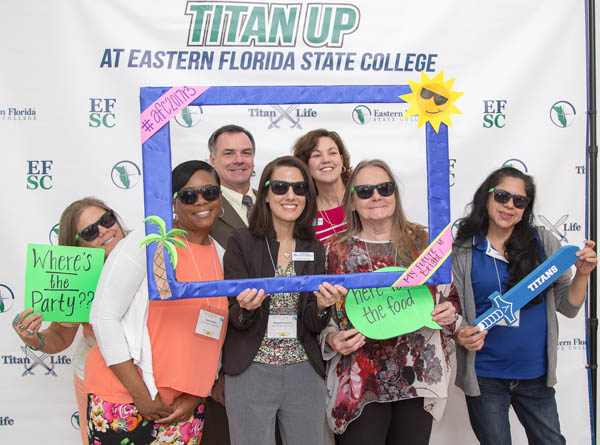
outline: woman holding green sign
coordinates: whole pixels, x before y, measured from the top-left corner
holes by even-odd
[[[535,197],[535,186],[532,177],[512,167],[503,167],[491,173],[475,192],[469,213],[460,223],[452,254],[452,270],[463,308],[464,319],[455,336],[458,342],[456,383],[465,393],[471,425],[481,444],[511,444],[508,406],[512,405],[527,434],[529,443],[544,444],[565,444],[565,438],[561,435],[554,388],[556,377],[558,329],[557,311],[568,317],[575,317],[585,300],[588,279],[597,262],[593,241],[587,241],[585,247],[577,252],[576,273],[572,281],[570,271],[563,274],[548,288],[515,313],[517,321],[511,326],[498,324],[487,332],[473,326],[475,319],[491,307],[490,295],[495,292],[503,295],[561,247],[560,242],[546,230],[537,230],[533,224],[533,209]]]
[[[87,430],[85,426],[87,407],[87,396],[84,390],[84,364],[89,351],[96,343],[91,327],[88,323],[66,323],[52,322],[49,327],[41,331],[42,317],[40,313],[32,314],[34,308],[30,308],[17,315],[13,321],[13,328],[26,345],[35,350],[40,350],[45,353],[52,354],[60,353],[69,347],[73,342],[78,330],[81,324],[83,334],[80,341],[76,347],[73,359],[75,392],[78,406],[81,436],[84,444],[88,444]],[[105,258],[109,255],[118,242],[124,237],[125,231],[116,213],[100,200],[92,197],[88,197],[71,203],[63,212],[59,221],[59,245],[101,248],[105,250]]]
[[[324,351],[325,359],[329,358],[327,381],[328,390],[327,413],[330,426],[339,437],[339,445],[368,444],[378,445],[404,443],[415,445],[428,443],[434,418],[439,419],[444,411],[450,374],[450,364],[445,343],[450,339],[457,317],[458,297],[451,284],[425,287],[435,302],[432,319],[445,328],[441,331],[424,326],[414,332],[382,340],[365,339],[352,325],[345,310],[346,296],[336,301],[335,326],[331,325],[320,334],[327,344]],[[425,228],[406,219],[394,177],[387,163],[378,160],[360,162],[354,169],[343,199],[349,231],[337,235],[326,243],[327,272],[331,274],[370,272],[389,266],[408,267],[427,245],[428,235]]]

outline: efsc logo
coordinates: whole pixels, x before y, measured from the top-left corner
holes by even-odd
[[[39,188],[44,190],[48,190],[52,188],[52,177],[50,174],[53,162],[52,160],[31,160],[27,162],[27,184],[26,186],[28,190],[35,190]]]
[[[345,36],[354,32],[359,27],[360,15],[359,8],[351,4],[311,3],[306,6],[306,13],[302,13],[303,5],[299,3],[291,4],[188,1],[185,14],[191,16],[187,46],[221,46],[294,47],[300,32],[306,45],[312,47],[342,47]]]
[[[483,128],[503,128],[505,125],[506,116],[505,109],[507,101],[505,100],[483,100],[484,107],[483,122]]]
[[[175,122],[179,125],[185,128],[190,128],[196,125],[201,121],[201,117],[203,114],[203,110],[201,106],[187,106],[182,109],[182,111],[175,116]]]
[[[310,108],[303,108],[301,109],[299,104],[292,104],[290,105],[271,105],[272,110],[267,110],[257,107],[248,109],[249,116],[255,118],[266,118],[270,121],[266,129],[279,128],[281,124],[290,124],[289,128],[303,129],[300,123],[301,118],[314,118],[318,116],[317,111]]]
[[[511,167],[521,171],[524,173],[528,173],[528,169],[525,163],[519,159],[515,158],[513,158],[506,161],[502,164],[502,167]]]
[[[134,163],[127,160],[123,160],[114,165],[111,171],[111,178],[114,185],[121,189],[130,189],[136,186],[139,182],[141,178],[141,169]]]
[[[368,123],[371,119],[372,113],[369,107],[365,105],[358,105],[353,109],[352,114],[352,118],[355,123],[359,125],[364,125]]]
[[[365,105],[357,105],[352,112],[352,118],[355,123],[359,125],[365,125],[371,121],[380,123],[391,122],[398,122],[402,123],[409,122],[418,122],[418,116],[416,115],[405,117],[406,111],[399,111],[372,109]]]
[[[569,126],[574,122],[576,115],[576,111],[573,105],[566,101],[559,101],[552,105],[550,112],[550,119],[554,125],[561,128],[565,128]]]
[[[49,233],[49,243],[52,245],[58,245],[59,235],[59,225],[57,222],[51,229]]]
[[[20,108],[9,107],[7,108],[0,108],[0,118],[3,120],[14,121],[37,120],[37,114],[36,109],[32,107]]]
[[[7,286],[3,284],[0,284],[0,313],[4,313],[9,311],[14,304],[15,299],[13,291]]]
[[[586,350],[586,340],[579,337],[574,337],[571,339],[559,340],[557,348],[559,351],[564,350]]]
[[[90,98],[89,127],[96,128],[102,127],[111,128],[115,126],[115,118],[116,116],[114,111],[116,100],[115,98],[107,98],[103,99],[99,98]]]

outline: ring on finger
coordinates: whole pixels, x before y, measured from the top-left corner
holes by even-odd
[[[18,327],[19,330],[23,331],[24,329],[24,327],[21,323]]]
[[[35,331],[30,329],[27,331],[29,335],[33,335]]]

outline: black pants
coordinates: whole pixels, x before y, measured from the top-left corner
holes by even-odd
[[[431,434],[433,417],[423,409],[423,398],[415,398],[395,402],[383,403],[372,402],[365,406],[360,416],[349,424],[345,432],[339,436],[339,445],[398,445],[402,444],[411,445],[427,445]]]

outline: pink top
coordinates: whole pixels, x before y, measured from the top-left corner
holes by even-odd
[[[228,316],[228,301],[226,297],[196,298],[167,301],[151,300],[149,304],[147,325],[152,349],[153,373],[159,393],[163,402],[169,404],[182,393],[186,393],[204,397],[209,394],[215,379],[221,350],[226,333]],[[213,242],[209,247],[185,242],[190,249],[178,249],[178,264],[176,270],[176,276],[179,281],[210,281],[223,279],[223,271]],[[128,391],[106,364],[97,345],[89,353],[85,368],[86,391],[98,395],[108,401],[115,403],[129,403],[133,401]],[[195,333],[197,321],[201,310],[208,311],[223,317],[223,323],[219,340],[214,339]]]
[[[318,215],[315,221],[314,227],[316,238],[323,242],[332,236],[336,233],[347,231],[347,224],[345,220],[345,212],[343,206],[339,206],[334,208],[322,211],[318,211]]]

